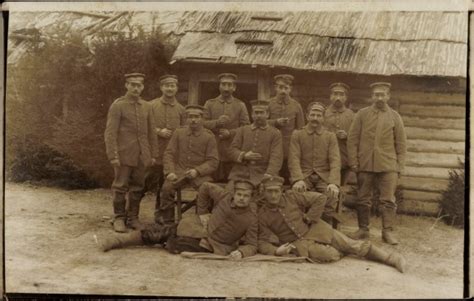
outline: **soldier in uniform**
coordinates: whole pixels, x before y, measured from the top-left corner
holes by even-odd
[[[108,112],[106,129],[104,134],[107,156],[114,169],[114,180],[112,185],[113,197],[114,218],[113,227],[116,232],[126,232],[126,222],[129,227],[134,228],[141,227],[138,219],[139,209],[145,182],[145,171],[148,166],[155,164],[158,153],[157,137],[154,133],[154,121],[150,104],[139,97],[144,89],[144,81],[145,75],[140,73],[125,74],[126,81],[125,86],[128,91],[125,95],[114,101]],[[126,193],[128,193],[129,206],[127,213],[126,206]]]
[[[326,200],[325,196],[316,192],[310,192],[300,193],[290,190],[284,193],[282,191],[283,179],[279,177],[267,178],[263,181],[265,203],[259,210],[258,216],[259,224],[258,251],[263,254],[269,255],[284,256],[292,253],[299,256],[308,257],[317,262],[326,262],[337,261],[345,255],[353,255],[380,262],[394,267],[403,273],[406,265],[405,259],[401,255],[394,253],[390,254],[367,241],[360,241],[351,239],[342,233],[336,230],[320,219]],[[277,235],[279,242],[279,247],[270,243],[271,234]]]
[[[258,223],[256,213],[250,207],[253,186],[248,180],[236,180],[233,192],[226,190],[215,184],[207,182],[200,185],[197,201],[197,212],[200,220],[199,224],[188,223],[183,219],[178,228],[178,235],[185,235],[175,238],[171,227],[158,225],[126,235],[119,235],[105,238],[98,241],[103,252],[111,249],[134,245],[148,245],[166,242],[166,248],[173,253],[179,253],[183,251],[210,252],[219,255],[228,255],[235,260],[254,255],[257,250]],[[196,233],[204,233],[203,237],[197,237]],[[189,227],[196,227],[201,229],[193,229]]]
[[[280,174],[288,184],[290,176],[288,168],[288,157],[291,135],[295,129],[301,129],[305,124],[303,110],[299,102],[292,98],[290,95],[294,78],[292,75],[284,74],[274,76],[276,95],[269,100],[269,118],[268,123],[273,126],[279,129],[282,135],[283,149],[283,163],[281,169]]]
[[[178,90],[178,78],[174,75],[165,75],[159,78],[162,96],[151,101],[152,108],[156,127],[155,131],[158,141],[159,151],[156,166],[150,169],[148,179],[156,178],[157,182],[157,190],[155,208],[155,221],[157,221],[158,213],[160,206],[160,193],[164,182],[163,165],[163,158],[164,152],[174,131],[178,128],[185,125],[186,113],[184,108],[176,99],[176,94]]]
[[[373,104],[358,111],[350,128],[347,144],[349,165],[357,173],[358,191],[358,198],[357,211],[359,230],[350,236],[355,239],[364,239],[369,238],[369,227],[370,211],[373,195],[373,189],[377,188],[380,193],[380,202],[383,226],[382,235],[384,241],[390,244],[397,244],[398,241],[393,234],[395,213],[396,213],[395,193],[400,173],[403,172],[406,153],[406,135],[401,117],[398,113],[387,105],[390,98],[390,83],[379,82],[371,84]]]
[[[350,170],[347,159],[347,137],[351,123],[354,117],[354,112],[350,109],[346,107],[346,103],[350,87],[343,83],[334,83],[330,85],[330,99],[331,103],[325,112],[325,125],[328,130],[336,134],[340,153],[341,165],[341,186],[345,186]]]
[[[202,124],[203,120],[203,107],[198,105],[188,105],[186,108],[187,125],[174,131],[163,156],[164,173],[166,177],[161,193],[161,202],[157,217],[158,223],[163,224],[167,224],[174,223],[174,204],[175,190],[174,183],[183,177],[187,178],[190,186],[198,188],[202,183],[213,180],[211,175],[216,171],[218,163],[218,158],[216,141],[212,132],[204,128]]]
[[[228,153],[233,138],[237,128],[249,124],[249,117],[245,103],[234,97],[233,94],[236,90],[236,86],[235,82],[237,78],[236,74],[226,73],[218,74],[220,95],[216,98],[207,100],[204,105],[204,126],[214,132],[217,141],[220,163],[215,177],[217,181],[227,181],[231,168],[232,170],[233,163]]]
[[[289,168],[294,191],[302,192],[309,190],[327,194],[328,198],[325,213],[322,218],[328,223],[332,223],[338,199],[340,180],[340,161],[339,152],[336,135],[325,129],[323,125],[324,121],[324,113],[325,109],[323,104],[318,102],[313,102],[308,107],[308,111],[307,115],[308,123],[303,129],[294,131],[291,138],[289,153]]]
[[[241,177],[250,179],[254,186],[258,186],[265,175],[267,177],[277,175],[281,167],[283,156],[282,140],[281,133],[276,129],[268,125],[267,121],[269,114],[267,101],[256,100],[252,102],[252,115],[253,123],[239,128],[237,130],[229,151],[229,156],[235,163],[231,171],[229,178],[233,180]]]

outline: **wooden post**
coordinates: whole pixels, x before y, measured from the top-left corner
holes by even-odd
[[[199,80],[198,75],[196,71],[191,71],[190,78],[189,77],[188,96],[188,104],[198,104],[199,98]]]
[[[261,67],[257,67],[257,75],[258,95],[258,99],[264,100],[270,98],[271,91],[270,84],[270,73],[268,68]]]

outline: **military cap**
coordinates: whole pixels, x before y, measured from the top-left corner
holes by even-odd
[[[312,110],[315,110],[320,111],[324,113],[326,109],[324,105],[320,102],[314,101],[316,102],[312,102],[308,105],[307,110],[308,112]]]
[[[332,90],[336,88],[343,88],[346,92],[347,93],[350,89],[350,87],[346,84],[341,82],[337,82],[335,83],[334,83],[329,86],[330,90]]]
[[[171,83],[177,83],[178,81],[178,77],[175,75],[171,75],[168,74],[161,76],[159,79],[160,84]]]
[[[246,179],[236,179],[234,182],[234,189],[251,190],[255,189],[254,188],[254,186],[250,180]]]
[[[192,104],[190,104],[185,107],[185,110],[187,113],[194,112],[198,111],[198,113],[203,114],[204,110],[204,107],[200,105]]]
[[[125,74],[124,76],[127,82],[134,82],[143,83],[145,78],[145,74],[141,73],[128,73],[130,74]]]
[[[217,76],[220,81],[230,81],[235,82],[233,81],[237,80],[237,75],[230,73],[222,73]]]
[[[285,84],[292,85],[294,78],[292,75],[286,74],[281,74],[274,76],[274,82],[281,81],[285,83]]]
[[[391,83],[385,82],[376,82],[371,84],[370,85],[370,86],[372,89],[376,87],[384,87],[389,90],[390,90],[391,86]]]
[[[269,105],[269,101],[265,100],[253,100],[249,103],[251,103],[252,108],[261,109],[267,109]]]
[[[283,186],[284,180],[284,178],[277,176],[270,176],[272,177],[265,178],[262,180],[262,184],[266,187],[277,186]]]

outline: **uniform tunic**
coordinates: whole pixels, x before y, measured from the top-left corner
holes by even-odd
[[[345,107],[339,109],[331,105],[327,109],[325,113],[325,125],[327,129],[331,132],[335,133],[339,130],[343,130],[348,134],[355,115],[353,111]],[[340,153],[341,165],[341,169],[348,169],[347,148],[347,139],[341,139],[337,138]]]
[[[198,215],[210,213],[210,208],[213,208],[208,225],[208,235],[209,241],[214,250],[214,253],[224,253],[221,255],[226,255],[236,249],[242,252],[243,257],[255,255],[257,249],[258,223],[256,214],[250,207],[242,208],[237,207],[233,202],[233,196],[231,192],[211,183],[205,183],[200,187],[197,202],[197,211]],[[212,243],[217,241],[217,244]]]
[[[216,138],[218,147],[219,157],[221,161],[226,162],[232,161],[229,156],[228,153],[230,145],[235,134],[235,129],[242,126],[250,124],[249,115],[245,104],[240,100],[231,96],[229,100],[224,100],[220,94],[217,98],[206,100],[204,107],[204,117],[206,120],[203,126],[209,129],[216,135]],[[221,139],[218,137],[219,129],[229,129],[232,135],[226,139]],[[223,115],[227,115],[230,119],[223,127],[218,127],[217,122],[218,118]]]
[[[158,129],[163,129],[165,128],[173,131],[185,124],[186,116],[185,110],[183,106],[175,99],[171,102],[166,102],[162,96],[153,100],[149,103],[152,105],[152,109],[156,127]],[[158,136],[159,151],[158,156],[157,164],[162,165],[163,163],[163,155],[166,148],[169,142],[170,138],[168,139]]]
[[[275,128],[268,125],[261,127],[251,124],[237,129],[236,134],[232,142],[229,154],[232,160],[236,163],[232,169],[229,178],[233,180],[243,177],[249,179],[255,185],[259,184],[265,174],[276,176],[281,168],[283,157],[282,140],[281,133]],[[247,161],[243,159],[243,154],[249,151],[253,151],[262,155],[262,160],[258,161]]]
[[[269,119],[268,121],[269,125],[276,127],[281,131],[283,144],[283,153],[285,160],[288,156],[290,139],[293,131],[296,129],[301,129],[305,124],[305,122],[303,110],[299,102],[294,99],[290,97],[286,100],[282,100],[276,97],[269,98]],[[276,120],[280,118],[288,118],[289,120],[288,124],[283,126],[278,126]]]

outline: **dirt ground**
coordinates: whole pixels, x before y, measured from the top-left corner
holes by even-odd
[[[408,272],[402,274],[393,268],[377,263],[345,256],[340,262],[329,264],[247,262],[216,261],[182,258],[178,255],[172,255],[157,247],[135,247],[102,253],[96,246],[92,236],[96,233],[103,235],[111,232],[110,223],[112,208],[110,191],[104,189],[71,191],[30,185],[7,183],[5,194],[5,270],[7,293],[48,293],[183,296],[230,296],[251,297],[354,298],[461,298],[463,290],[463,231],[447,226],[433,218],[406,216],[397,216],[398,234],[403,243],[395,248],[406,256],[410,266]],[[142,204],[141,218],[146,222],[152,222],[153,198],[148,194]],[[380,219],[374,218],[372,224],[372,241],[386,249],[392,248],[382,243],[380,235]],[[355,230],[355,215],[347,213],[348,221],[342,230],[347,231]]]

